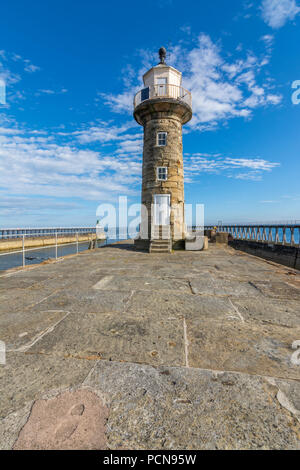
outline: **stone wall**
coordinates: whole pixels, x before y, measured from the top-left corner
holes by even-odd
[[[237,249],[262,258],[293,268],[300,270],[300,249],[295,246],[288,246],[272,244],[251,241],[243,240],[233,240],[229,241],[229,245]]]

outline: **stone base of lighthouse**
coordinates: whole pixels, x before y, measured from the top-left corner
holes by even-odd
[[[138,248],[151,250],[151,244],[155,243],[162,248],[167,243],[159,240],[169,240],[169,248],[179,247],[185,236],[184,207],[184,180],[182,146],[182,124],[188,121],[192,115],[190,107],[175,99],[165,99],[152,100],[141,104],[135,109],[135,118],[144,128],[144,139],[142,181],[142,198],[141,231],[139,239],[135,243]],[[166,146],[158,145],[158,133],[166,133],[167,137]],[[166,180],[160,180],[158,176],[159,168],[164,168],[167,175]]]

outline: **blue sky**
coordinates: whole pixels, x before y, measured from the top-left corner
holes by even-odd
[[[221,220],[229,222],[268,221],[300,219],[299,156],[299,128],[300,106],[292,103],[292,83],[300,78],[299,55],[300,33],[300,2],[293,0],[247,0],[179,1],[175,0],[129,1],[17,1],[2,3],[0,23],[0,79],[6,83],[6,105],[0,105],[0,226],[94,225],[98,203],[116,203],[119,195],[126,195],[131,203],[140,202],[142,147],[142,128],[136,124],[132,116],[132,98],[142,86],[142,74],[158,61],[157,50],[163,45],[168,49],[167,62],[183,72],[183,85],[193,93],[193,119],[184,129],[185,203],[205,203],[206,224]]]

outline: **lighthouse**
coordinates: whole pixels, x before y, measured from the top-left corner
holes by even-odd
[[[182,126],[192,118],[192,106],[191,93],[182,87],[182,73],[173,67],[166,64],[166,48],[159,48],[159,63],[143,75],[144,88],[137,93],[134,98],[134,118],[144,129],[143,163],[142,170],[142,193],[141,228],[139,237],[136,241],[136,245],[151,252],[170,252],[173,247],[180,246],[180,242],[185,239],[184,206],[184,183],[182,133]]]

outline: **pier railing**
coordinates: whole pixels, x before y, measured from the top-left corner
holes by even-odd
[[[281,224],[263,225],[222,225],[224,224],[216,226],[205,226],[205,229],[217,229],[217,231],[226,232],[230,234],[235,240],[243,240],[257,242],[267,244],[273,244],[287,246],[293,246],[300,247],[300,224],[280,225]]]
[[[25,266],[33,263],[27,263],[26,260],[42,259],[34,256],[34,252],[39,252],[43,250],[47,250],[48,256],[43,260],[61,258],[58,253],[61,248],[69,246],[75,245],[74,252],[69,254],[77,254],[82,250],[80,246],[84,244],[88,245],[82,249],[86,249],[97,246],[96,233],[95,227],[91,228],[84,228],[72,230],[64,228],[57,231],[59,229],[52,229],[49,231],[42,229],[42,233],[35,233],[33,229],[26,229],[30,233],[24,233],[25,229],[16,229],[11,233],[5,233],[5,237],[2,238],[1,245],[5,245],[3,254],[0,249],[0,271],[3,263],[1,263],[2,257],[13,256],[16,258],[13,264],[16,266]],[[107,240],[101,239],[102,243],[107,243]],[[38,239],[42,237],[42,241]],[[29,253],[33,253],[30,257]]]

